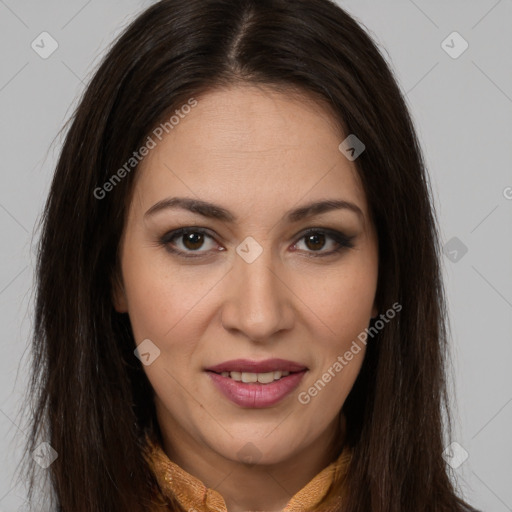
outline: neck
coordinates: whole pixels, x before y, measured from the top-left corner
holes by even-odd
[[[322,436],[306,446],[290,454],[287,459],[271,464],[247,464],[224,456],[207,446],[200,444],[171,419],[167,417],[159,419],[163,448],[169,458],[183,469],[203,482],[207,488],[216,490],[223,496],[228,512],[263,511],[281,511],[293,496],[323,469],[337,458],[341,449],[342,429],[337,418],[326,430]]]

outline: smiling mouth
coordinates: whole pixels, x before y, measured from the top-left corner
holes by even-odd
[[[214,385],[226,398],[239,407],[250,408],[264,408],[273,406],[277,404],[297,388],[307,372],[308,368],[299,368],[298,364],[293,369],[271,370],[267,367],[264,372],[228,371],[224,365],[216,371],[210,368],[206,372]]]

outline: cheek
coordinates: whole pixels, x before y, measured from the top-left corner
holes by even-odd
[[[195,386],[195,381],[189,377],[202,360],[195,355],[201,347],[201,343],[212,314],[211,296],[215,294],[214,287],[223,275],[214,270],[198,275],[197,268],[184,266],[180,268],[170,263],[167,255],[145,255],[143,250],[136,254],[132,253],[124,262],[123,274],[128,302],[128,312],[136,344],[140,344],[144,340],[149,339],[157,346],[160,352],[155,362],[144,368],[156,392],[172,390],[181,383],[187,382],[187,387]],[[174,381],[174,377],[178,378],[179,382]]]
[[[301,296],[307,297],[307,305],[314,314],[309,315],[310,338],[315,340],[315,349],[314,354],[315,368],[301,389],[302,394],[299,398],[299,402],[304,405],[311,403],[311,410],[337,410],[342,406],[360,371],[366,351],[366,344],[362,341],[360,336],[368,326],[373,307],[377,283],[377,266],[373,260],[354,259],[324,278],[316,281],[319,286],[307,286],[305,280],[300,292]]]
[[[199,298],[205,294],[203,290],[205,284],[186,277],[183,273],[170,271],[170,265],[155,258],[151,260],[141,255],[126,262],[124,269],[124,278],[128,303],[128,312],[136,344],[148,339],[154,343],[160,352],[151,364],[143,367],[157,398],[164,403],[167,410],[187,410],[190,404],[188,397],[197,395],[196,382],[189,378],[192,360],[200,339],[200,326],[193,320]]]
[[[200,299],[208,291],[207,281],[195,279],[180,269],[173,269],[170,265],[163,262],[153,260],[150,264],[141,260],[133,259],[125,268],[124,278],[128,300],[128,311],[136,340],[153,337],[163,342],[172,338],[172,333],[187,324],[186,318],[197,306]]]
[[[325,333],[322,337],[328,345],[334,346],[338,350],[343,349],[344,345],[357,337],[368,325],[374,302],[377,283],[377,273],[374,266],[357,263],[352,265],[340,266],[336,272],[331,272],[321,279],[317,274],[314,280],[309,281],[310,285],[307,280],[301,280],[295,289],[300,297],[305,297],[304,302],[316,318],[315,324],[318,328],[318,332]]]
[[[365,279],[359,279],[352,277],[345,281],[341,281],[337,286],[333,284],[328,294],[331,300],[323,306],[326,313],[326,322],[341,340],[345,343],[350,340],[355,339],[368,325],[374,300],[375,291],[374,282],[369,282]]]

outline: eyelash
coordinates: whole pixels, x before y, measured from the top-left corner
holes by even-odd
[[[315,254],[316,251],[307,251],[311,257],[325,257],[333,255],[354,247],[353,240],[356,236],[347,236],[341,232],[329,229],[317,228],[311,228],[301,234],[295,245],[308,236],[316,234],[322,234],[333,239],[339,245],[336,249],[326,252]],[[159,241],[160,245],[164,246],[169,252],[173,253],[185,258],[199,258],[204,257],[207,251],[189,251],[185,252],[172,247],[171,242],[177,238],[186,234],[202,234],[214,239],[214,237],[204,228],[187,227],[171,231],[162,236]],[[200,254],[193,254],[195,252]]]

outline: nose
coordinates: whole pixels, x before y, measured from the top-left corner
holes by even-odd
[[[273,265],[267,248],[253,263],[248,263],[238,256],[235,259],[234,265],[228,277],[226,299],[223,304],[222,315],[222,324],[227,331],[242,333],[253,342],[271,342],[282,331],[290,330],[293,326],[295,317],[293,304],[294,296],[289,286],[285,281],[283,272],[279,272],[279,265]]]

